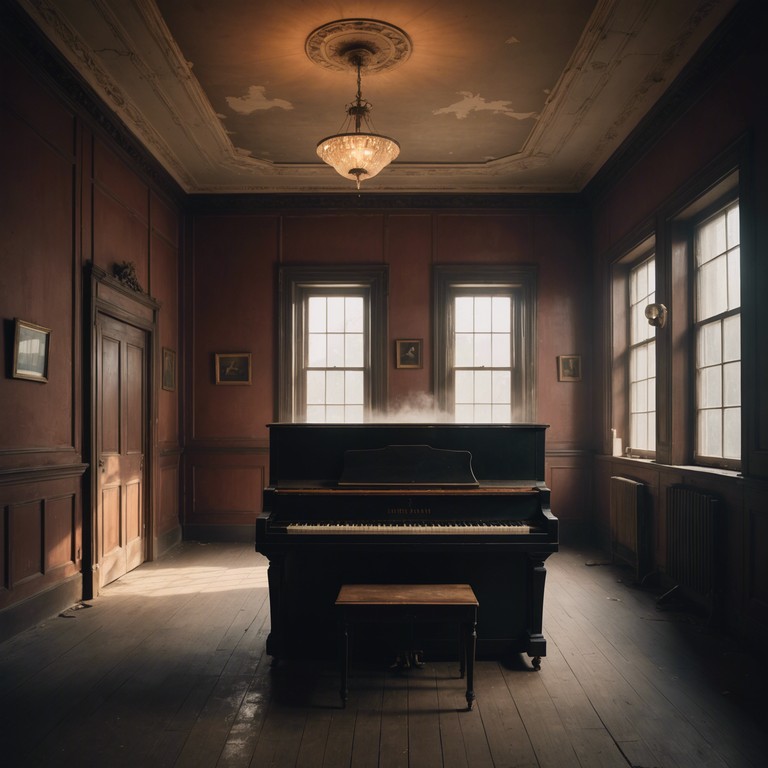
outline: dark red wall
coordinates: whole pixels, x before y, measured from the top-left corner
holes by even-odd
[[[566,532],[582,525],[590,511],[590,355],[591,293],[586,212],[569,201],[532,207],[525,197],[500,210],[342,210],[321,212],[292,210],[242,214],[198,213],[193,217],[188,253],[188,288],[192,319],[188,352],[191,375],[188,405],[187,495],[184,511],[185,530],[201,536],[232,535],[251,536],[266,476],[268,423],[276,419],[276,273],[279,264],[387,264],[389,271],[388,389],[390,410],[432,401],[432,267],[436,264],[526,264],[538,268],[537,421],[552,425],[548,431],[547,479],[551,483],[553,504]],[[251,352],[254,363],[251,387],[216,386],[212,362],[216,352]],[[424,368],[396,369],[393,346],[396,338],[424,338]],[[579,383],[557,382],[557,355],[582,354],[586,377]]]
[[[596,301],[594,339],[596,384],[593,405],[595,440],[608,451],[611,425],[610,376],[610,318],[609,293],[612,260],[621,254],[621,245],[647,225],[663,226],[666,219],[675,214],[675,201],[684,198],[696,180],[706,178],[708,168],[717,169],[725,158],[737,151],[741,154],[742,206],[742,315],[744,399],[742,412],[747,438],[743,460],[743,474],[702,470],[687,466],[667,466],[645,461],[598,456],[595,466],[595,525],[604,542],[610,538],[609,478],[613,475],[627,476],[648,484],[652,510],[653,568],[663,574],[667,569],[666,522],[666,490],[671,484],[682,483],[708,491],[720,499],[723,534],[719,541],[718,588],[732,632],[768,642],[768,572],[765,555],[768,550],[768,380],[765,339],[768,322],[768,304],[764,299],[768,283],[768,126],[767,113],[756,94],[765,91],[767,66],[764,42],[758,32],[766,27],[765,8],[753,8],[760,18],[737,25],[716,56],[719,66],[710,67],[705,86],[688,95],[687,108],[656,140],[648,150],[620,169],[615,182],[602,186],[592,205]],[[669,246],[662,238],[657,250]],[[676,403],[678,413],[685,404]]]
[[[87,493],[89,485],[87,434],[89,353],[84,347],[85,265],[90,261],[110,273],[115,262],[133,261],[141,287],[161,303],[157,345],[180,351],[179,302],[179,246],[180,214],[178,205],[159,192],[110,139],[96,132],[61,93],[49,88],[36,61],[4,39],[0,51],[0,166],[4,169],[0,197],[0,316],[3,323],[3,375],[0,379],[0,636],[82,598]],[[157,433],[153,435],[151,547],[156,556],[179,538],[180,393],[157,390]],[[48,382],[42,383],[11,378],[14,317],[51,329]]]

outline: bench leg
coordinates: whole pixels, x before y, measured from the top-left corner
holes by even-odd
[[[465,629],[465,653],[462,657],[466,659],[466,669],[467,685],[466,698],[469,711],[471,710],[475,699],[475,695],[473,687],[474,669],[474,664],[476,652],[476,641],[477,637],[476,630],[476,621],[468,622]]]
[[[342,707],[345,707],[348,699],[348,680],[349,658],[349,647],[348,622],[345,620],[341,622],[339,658],[340,670],[340,695],[342,702]]]

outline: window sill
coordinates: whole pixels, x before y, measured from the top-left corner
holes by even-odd
[[[743,477],[741,471],[697,465],[677,465],[663,464],[658,462],[654,459],[636,456],[607,456],[610,460],[632,463],[637,463],[647,465],[654,465],[664,469],[675,470],[690,473],[698,473],[728,478],[739,479]]]

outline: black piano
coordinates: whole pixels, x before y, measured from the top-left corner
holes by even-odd
[[[515,653],[528,653],[537,669],[547,649],[542,627],[546,558],[558,549],[558,522],[549,509],[549,489],[544,485],[545,425],[526,424],[299,424],[271,423],[269,485],[264,491],[263,510],[256,523],[256,549],[267,557],[272,622],[266,652],[275,658],[330,656],[334,648],[333,604],[343,583],[469,583],[479,599],[478,657],[499,658]],[[436,626],[418,640],[421,650],[433,658],[455,656],[455,628]],[[370,640],[383,639],[374,627]]]

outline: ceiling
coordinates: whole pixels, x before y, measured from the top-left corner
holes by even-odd
[[[663,93],[738,0],[324,0],[16,0],[143,145],[187,193],[306,193],[355,191],[355,185],[321,162],[314,152],[319,140],[339,131],[357,88],[355,72],[329,69],[312,61],[304,48],[308,37],[319,27],[339,19],[381,20],[406,32],[411,55],[382,73],[362,73],[362,93],[371,104],[375,131],[395,138],[402,146],[399,158],[361,188],[374,192],[580,192]]]

